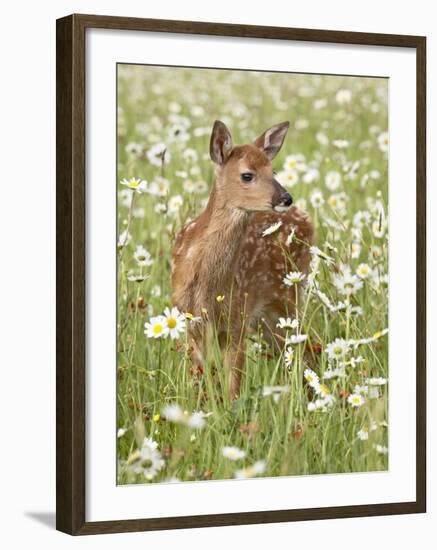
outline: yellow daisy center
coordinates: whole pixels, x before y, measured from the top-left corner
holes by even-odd
[[[175,328],[177,326],[177,322],[175,318],[171,317],[170,316],[167,320],[167,326],[171,329]]]
[[[152,328],[154,334],[160,334],[163,330],[163,326],[161,324],[157,324],[153,326],[153,330]]]
[[[128,186],[134,188],[138,187],[138,182],[136,181],[130,181],[128,185],[130,185]]]

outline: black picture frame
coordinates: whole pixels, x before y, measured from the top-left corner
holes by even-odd
[[[426,38],[421,36],[364,33],[322,30],[180,21],[75,14],[57,20],[56,46],[57,50],[57,143],[56,147],[57,209],[57,427],[57,500],[56,525],[58,530],[74,535],[264,523],[415,513],[426,512]],[[416,266],[417,274],[416,381],[416,499],[410,502],[251,512],[191,516],[86,522],[85,428],[86,424],[85,393],[86,368],[85,353],[85,290],[86,286],[85,267],[86,250],[85,223],[86,196],[85,189],[85,31],[90,28],[111,29],[266,39],[366,45],[408,48],[416,50],[417,126],[416,130],[417,252]]]

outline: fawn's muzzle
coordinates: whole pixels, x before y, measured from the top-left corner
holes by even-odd
[[[274,182],[276,187],[272,202],[272,206],[275,211],[279,212],[283,212],[287,211],[290,206],[292,205],[293,201],[292,196],[275,180]]]
[[[281,205],[287,206],[287,207],[291,206],[291,205],[293,201],[291,196],[289,193],[285,193],[281,201]]]

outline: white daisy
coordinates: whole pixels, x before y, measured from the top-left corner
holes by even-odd
[[[299,175],[297,171],[298,170],[287,170],[281,172],[277,174],[277,178],[280,183],[285,187],[290,188],[294,186],[298,183],[299,179]]]
[[[147,181],[138,179],[139,178],[132,178],[126,179],[126,178],[120,181],[121,185],[128,187],[127,188],[140,194],[146,192],[147,190],[148,185]]]
[[[367,385],[355,385],[353,391],[353,393],[364,395],[367,395],[368,393],[368,389],[369,389]]]
[[[274,233],[282,226],[282,221],[279,220],[279,221],[274,224],[271,225],[264,230],[262,234],[262,237],[273,234]]]
[[[351,243],[351,258],[356,259],[359,257],[361,251],[361,247],[360,243],[356,242],[352,242],[354,243]]]
[[[166,318],[162,315],[151,317],[150,321],[145,323],[144,328],[144,332],[147,337],[151,338],[155,338],[155,339],[167,336],[168,333],[166,327]]]
[[[252,345],[252,349],[253,349],[258,352],[261,352],[263,349],[263,347],[261,343],[257,342],[253,342]]]
[[[380,377],[378,378],[368,378],[366,381],[367,384],[371,386],[379,386],[386,385],[388,379]]]
[[[160,167],[163,164],[168,164],[171,158],[171,155],[167,149],[167,145],[161,142],[155,144],[148,150],[146,154],[149,161],[152,165]]]
[[[343,368],[339,368],[331,369],[333,368],[328,368],[324,373],[322,377],[324,379],[328,380],[334,378],[338,378],[345,377],[345,371]]]
[[[159,451],[158,451],[156,442],[149,438],[145,438],[142,447],[138,450],[131,454],[127,461],[127,469],[136,474],[143,474],[146,479],[150,481],[155,477],[164,466],[164,462]]]
[[[119,234],[117,245],[119,249],[120,249],[128,245],[132,239],[132,236],[127,229],[125,230]]]
[[[298,130],[302,130],[308,128],[309,124],[308,120],[303,118],[299,118],[301,119],[297,119],[295,123],[295,128]]]
[[[152,181],[149,187],[149,193],[152,195],[162,197],[166,196],[168,194],[170,185],[169,181],[165,178],[159,176]]]
[[[264,473],[266,469],[266,464],[264,460],[259,460],[252,465],[240,470],[235,471],[235,479],[247,479],[255,477]]]
[[[137,219],[144,219],[145,215],[145,209],[141,207],[137,208],[134,208],[132,211],[132,216]]]
[[[152,260],[151,255],[142,245],[138,245],[135,250],[134,257],[135,260],[139,266],[149,266],[153,264],[153,258]]]
[[[383,220],[381,219],[377,219],[379,220],[375,220],[372,224],[372,229],[373,235],[377,238],[381,238],[384,236],[385,232],[385,224]]]
[[[346,296],[350,296],[355,293],[362,288],[363,284],[361,280],[355,275],[353,275],[349,272],[346,272],[342,274],[337,274],[333,276],[333,280],[334,284],[340,293]]]
[[[319,180],[320,176],[320,175],[319,171],[315,168],[311,168],[303,175],[302,180],[305,184],[310,184],[315,182]]]
[[[118,196],[119,202],[122,206],[129,208],[130,208],[132,202],[134,191],[133,191],[129,189],[123,189],[118,192]]]
[[[190,162],[196,162],[198,159],[198,154],[196,150],[191,148],[186,148],[182,154],[182,157],[186,160]]]
[[[165,328],[171,339],[175,339],[179,337],[181,333],[185,331],[186,322],[185,319],[185,315],[180,312],[177,307],[174,307],[170,310],[167,306],[164,310],[164,318]]]
[[[155,203],[154,209],[155,213],[160,214],[162,214],[166,212],[167,210],[167,206],[163,203],[157,203],[156,205]]]
[[[202,411],[195,411],[191,414],[187,411],[183,411],[179,405],[176,404],[166,405],[162,411],[162,414],[168,421],[184,425],[192,429],[200,429],[204,427],[206,423],[205,419],[213,413],[205,413]]]
[[[305,275],[303,273],[296,271],[298,272],[290,272],[284,277],[283,282],[286,285],[291,287],[292,286],[296,284],[297,284],[305,279]]]
[[[356,212],[353,218],[353,224],[355,227],[362,228],[370,223],[371,217],[371,216],[370,212],[366,211],[361,211],[361,210]]]
[[[334,194],[329,197],[327,201],[327,202],[332,208],[336,210],[337,213],[343,216],[345,215],[346,211],[346,205],[345,194],[343,193],[337,193],[339,194]]]
[[[288,155],[285,160],[283,167],[285,171],[291,171],[296,170],[300,172],[305,171],[306,168],[305,157],[303,154],[295,154],[291,155]]]
[[[321,398],[319,398],[312,402],[308,403],[307,407],[308,411],[312,411],[327,412],[334,404],[336,400],[332,395],[328,394]]]
[[[275,325],[279,328],[283,328],[295,329],[297,328],[299,324],[297,319],[292,319],[289,317],[286,318],[280,317],[277,324]]]
[[[360,264],[357,268],[357,274],[360,279],[367,279],[368,276],[371,275],[372,271],[369,265],[367,264]]]
[[[183,202],[183,197],[180,195],[173,195],[169,200],[167,206],[167,212],[171,215],[177,214],[182,206],[184,201]]]
[[[288,346],[289,345],[294,345],[299,344],[307,340],[308,336],[304,334],[299,334],[297,335],[292,335],[286,338],[285,344]]]
[[[196,189],[195,183],[190,179],[188,179],[184,181],[183,186],[184,191],[188,193],[195,193]]]
[[[284,360],[285,364],[287,367],[291,367],[293,363],[295,353],[292,347],[289,347],[285,350],[284,355]]]
[[[374,342],[380,338],[388,333],[388,328],[384,329],[375,333],[370,337],[364,338],[357,340],[353,341],[353,342],[356,347]]]
[[[349,145],[349,141],[344,139],[337,139],[332,141],[332,144],[336,147],[340,149],[347,148]]]
[[[150,276],[151,275],[140,272],[141,273],[136,273],[131,270],[130,270],[127,275],[127,279],[132,282],[141,283],[150,277]]]
[[[195,182],[195,191],[197,194],[201,194],[206,192],[208,190],[208,186],[206,182],[202,180],[199,180]]]
[[[318,289],[317,290],[316,288],[315,293],[321,301],[327,308],[331,310],[333,306],[328,297],[326,294]]]
[[[325,350],[328,355],[329,361],[338,360],[342,359],[345,355],[347,355],[350,349],[350,344],[345,340],[341,338],[337,338],[332,342],[331,342],[326,346]]]
[[[354,393],[350,395],[349,394],[348,399],[347,398],[348,403],[352,405],[352,407],[361,407],[365,402],[365,400],[360,393]]]
[[[320,145],[325,146],[329,144],[329,139],[327,135],[325,133],[321,132],[317,132],[316,135],[316,139]]]
[[[320,190],[316,189],[311,193],[310,198],[311,205],[315,208],[319,208],[325,203],[324,198],[322,193]]]
[[[143,152],[143,148],[141,144],[135,142],[131,142],[126,145],[125,150],[128,155],[131,155],[139,157],[142,156]]]
[[[307,368],[304,372],[304,377],[306,381],[309,385],[311,387],[317,391],[319,387],[320,384],[318,375],[311,369]]]
[[[297,228],[293,227],[289,235],[287,236],[286,243],[287,246],[290,246],[293,241],[295,234],[296,229]]]
[[[263,387],[262,394],[263,398],[264,397],[272,396],[274,403],[278,403],[281,396],[282,395],[290,391],[290,387],[287,385],[284,386],[267,386]]]
[[[369,431],[367,427],[362,427],[357,433],[357,437],[361,440],[363,441],[368,440],[369,436]]]
[[[378,136],[377,140],[379,149],[383,152],[387,152],[389,147],[389,136],[388,132],[383,132]]]
[[[326,98],[319,98],[321,99],[316,99],[313,104],[314,109],[318,110],[322,109],[326,107],[328,103]]]
[[[200,411],[194,411],[188,418],[186,422],[187,426],[193,429],[200,429],[204,427],[206,423],[204,413]]]
[[[185,419],[184,413],[182,409],[179,405],[175,404],[166,405],[162,411],[162,415],[170,422],[180,423],[184,421]]]
[[[222,449],[222,455],[223,457],[233,461],[237,461],[240,460],[246,456],[246,452],[245,451],[233,446],[224,446]]]
[[[321,259],[325,261],[328,265],[333,264],[335,263],[335,259],[321,251],[317,246],[310,246],[309,251],[312,256],[316,256]]]
[[[156,298],[161,296],[161,287],[158,285],[154,285],[151,290],[151,296]]]
[[[374,449],[375,449],[377,453],[382,454],[388,454],[388,447],[379,444],[375,444],[377,445],[374,445]]]
[[[340,89],[336,94],[335,98],[337,103],[341,105],[346,104],[351,102],[352,98],[352,94],[350,90],[346,89]]]

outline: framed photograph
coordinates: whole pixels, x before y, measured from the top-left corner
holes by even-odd
[[[84,15],[73,15],[57,20],[57,529],[74,535],[425,512],[426,506],[425,251],[426,181],[426,41],[424,37]]]

